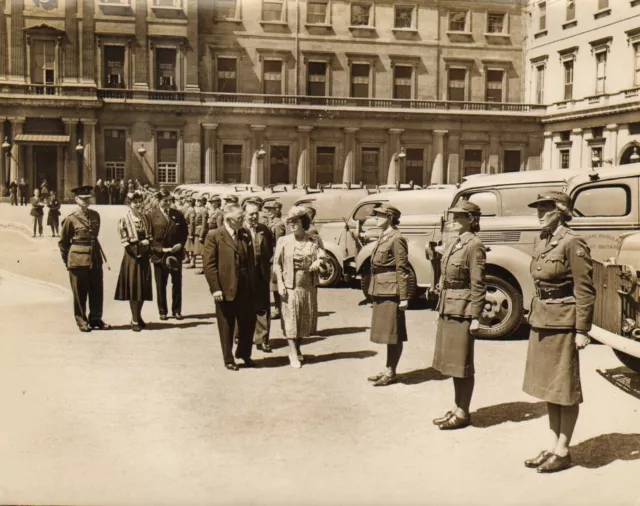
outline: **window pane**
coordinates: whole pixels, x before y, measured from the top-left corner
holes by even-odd
[[[570,151],[568,150],[561,150],[560,153],[560,168],[563,169],[569,169],[570,163]]]
[[[326,76],[327,64],[324,62],[308,62],[307,93],[310,96],[326,96]]]
[[[545,66],[539,66],[536,70],[536,104],[542,104],[544,99],[544,78]]]
[[[539,30],[541,31],[546,29],[546,4],[540,4],[539,7]]]
[[[465,10],[460,12],[451,12],[449,15],[449,31],[466,31],[466,18],[467,14]]]
[[[157,146],[158,162],[177,163],[177,133],[173,131],[157,131]]]
[[[171,48],[156,48],[156,77],[158,89],[162,90],[163,89],[171,90],[176,89],[176,50]]]
[[[371,185],[377,185],[378,183],[379,158],[380,152],[379,148],[362,148],[362,180],[364,184]]]
[[[566,21],[570,21],[575,19],[575,1],[573,0],[567,0],[566,17]]]
[[[610,186],[587,189],[582,191],[577,194],[574,205],[574,216],[595,217],[615,217],[626,216],[630,210],[630,195],[626,188],[621,186]]]
[[[394,24],[395,28],[412,28],[413,7],[396,7],[395,12],[395,19]]]
[[[124,162],[126,159],[126,132],[123,130],[114,130],[110,129],[104,131],[104,151],[105,161],[114,162]]]
[[[370,64],[352,64],[352,92],[351,96],[356,97],[365,98],[369,97],[369,80]]]
[[[448,86],[448,100],[455,101],[464,101],[466,97],[465,89],[466,85],[466,69],[449,69],[448,74],[449,79]]]
[[[600,94],[605,92],[606,68],[606,61],[607,53],[603,51],[596,54],[596,93]]]
[[[464,163],[463,172],[465,176],[476,174],[480,174],[482,171],[483,154],[482,150],[472,149],[466,149],[464,152]]]
[[[503,170],[505,173],[510,172],[519,172],[521,163],[521,152],[518,150],[505,150],[504,153]]]
[[[605,9],[609,7],[609,0],[598,0],[598,9],[600,10]]]
[[[283,6],[282,2],[268,2],[264,1],[263,4],[263,21],[282,21]]]
[[[394,98],[401,99],[412,99],[412,85],[413,67],[405,65],[396,65],[394,68],[394,86],[393,90],[394,94]]]
[[[370,19],[371,5],[365,4],[351,4],[351,26],[368,26],[370,23]]]
[[[323,2],[310,2],[307,6],[307,22],[314,24],[323,24],[327,22],[326,16],[327,12],[327,3]]]
[[[461,196],[465,200],[474,203],[480,207],[482,212],[482,216],[496,216],[498,207],[496,194],[489,192],[479,192],[475,193],[469,194]]]
[[[503,76],[503,71],[497,70],[487,70],[486,95],[486,101],[491,102],[502,102],[503,100],[502,90]]]
[[[234,19],[236,16],[236,0],[214,0],[214,16],[218,19]]]
[[[242,145],[235,145],[225,144],[223,147],[223,174],[224,182],[229,183],[236,183],[241,182],[242,166]]]
[[[266,94],[282,94],[282,60],[265,60],[263,64],[264,72],[264,89]]]
[[[422,186],[424,184],[423,180],[424,158],[424,150],[417,148],[408,148],[406,151],[405,165],[406,181]]]
[[[573,80],[573,61],[568,61],[564,63],[565,79],[565,87],[564,100],[572,100]]]
[[[505,29],[505,14],[501,13],[488,13],[488,25],[487,27],[488,33],[504,33]]]
[[[334,171],[335,149],[334,147],[322,147],[318,146],[316,153],[316,179],[319,184],[327,184],[333,182]]]
[[[125,50],[124,46],[104,46],[103,50],[104,66],[104,85],[107,87],[124,87],[124,72]]]
[[[289,183],[289,168],[290,164],[289,153],[289,146],[270,146],[270,184],[274,184]]]
[[[526,186],[522,186],[511,188],[504,188],[500,190],[501,203],[502,207],[502,216],[537,216],[537,210],[528,207],[529,203],[537,199],[538,195],[543,192],[552,191],[561,191],[565,183],[553,183],[555,184],[546,185],[541,189],[539,185]]]
[[[237,60],[234,58],[219,57],[217,60],[218,67],[217,72],[217,91],[220,92],[237,93],[237,70],[236,72]]]

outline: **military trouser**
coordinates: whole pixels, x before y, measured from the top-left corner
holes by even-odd
[[[78,326],[94,322],[98,322],[102,320],[103,306],[103,276],[102,265],[96,267],[69,269],[69,274],[71,287],[74,299],[74,315]],[[88,319],[86,313],[87,297],[89,300],[89,314]]]

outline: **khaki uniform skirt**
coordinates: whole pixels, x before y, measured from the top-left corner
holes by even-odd
[[[375,343],[380,344],[397,344],[401,342],[407,341],[407,335],[405,313],[398,309],[399,301],[399,297],[382,297],[374,296],[373,301],[372,324],[371,322],[370,340]]]
[[[583,401],[580,377],[579,353],[575,345],[575,330],[538,329],[532,328],[530,334],[523,389],[527,393],[544,401],[564,406],[577,405]]]
[[[474,337],[470,335],[469,329],[471,321],[469,318],[463,318],[440,314],[438,322],[435,349],[432,367],[445,375],[461,378],[471,377],[475,374],[474,361]]]

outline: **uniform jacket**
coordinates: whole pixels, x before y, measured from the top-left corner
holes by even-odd
[[[254,280],[255,276],[254,269],[253,246],[249,232],[243,229],[237,231],[237,238],[235,242],[224,226],[207,236],[204,244],[203,261],[203,269],[212,294],[222,290],[225,301],[234,301],[236,296],[238,285],[238,267],[244,267],[247,273],[249,284],[252,289],[255,285]],[[240,266],[240,248],[246,252],[247,266]]]
[[[253,241],[254,253],[254,258],[256,269],[256,281],[261,281],[264,283],[268,283],[271,276],[271,261],[274,249],[273,238],[268,227],[260,223],[259,222],[256,228],[255,237]],[[252,233],[248,230],[249,234]]]
[[[102,255],[98,240],[100,225],[100,215],[95,211],[91,209],[87,209],[84,213],[78,210],[71,213],[63,220],[59,243],[58,243],[61,253],[63,261],[68,269],[98,267],[102,267]]]
[[[533,328],[552,329],[575,329],[584,333],[591,329],[596,291],[592,279],[593,266],[589,248],[584,240],[566,226],[559,226],[552,237],[536,239],[531,266],[531,273],[538,290],[542,291],[559,287],[565,287],[574,294],[558,298],[544,299],[534,296],[528,322]]]
[[[196,222],[196,211],[194,207],[188,206],[184,215],[188,225],[188,237],[194,238],[195,234]]]
[[[152,253],[151,262],[156,263],[161,262],[164,255],[161,249],[174,247],[177,243],[183,245],[179,252],[171,254],[182,260],[184,253],[184,247],[186,243],[188,234],[188,227],[185,219],[181,212],[170,208],[167,212],[167,219],[159,206],[151,211],[148,215],[151,223],[152,235]]]
[[[208,222],[207,220],[208,231],[212,231],[223,226],[224,219],[222,210],[218,208],[209,210],[208,215]]]
[[[284,221],[279,217],[277,217],[272,219],[269,226],[273,237],[274,247],[280,238],[286,235],[286,226]]]
[[[485,301],[486,292],[485,279],[486,249],[480,239],[474,233],[466,232],[450,243],[445,250],[441,261],[440,296],[438,304],[438,310],[440,314],[465,318],[479,318]],[[454,288],[447,288],[448,283],[453,283]]]
[[[408,300],[410,269],[408,262],[408,243],[399,230],[395,229],[387,233],[382,234],[373,250],[371,258],[372,274],[369,290],[370,296],[389,297],[397,296],[401,300]]]
[[[33,196],[30,200],[31,208],[30,215],[33,216],[40,216],[44,215],[43,208],[46,204],[38,197]]]
[[[279,239],[277,243],[273,263],[273,268],[276,279],[277,279],[278,291],[282,293],[284,288],[291,289],[295,288],[294,250],[295,246],[295,237],[292,233]],[[325,253],[320,244],[316,236],[306,234],[306,240],[312,243],[312,250],[311,261],[314,262],[319,259],[325,258]],[[314,282],[317,287],[318,281],[317,270],[314,274]]]
[[[203,208],[196,209],[195,224],[195,234],[200,241],[203,242],[207,234],[208,228],[208,211],[205,207],[201,207]]]
[[[47,205],[49,209],[49,215],[52,216],[60,216],[60,210],[61,206],[60,201],[56,198],[54,199],[50,199]]]

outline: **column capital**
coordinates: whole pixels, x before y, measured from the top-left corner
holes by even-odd
[[[250,125],[250,129],[253,131],[263,131],[265,130],[267,126],[265,125]]]
[[[360,129],[357,127],[346,127],[343,129],[345,133],[350,134],[354,134]]]
[[[610,131],[618,130],[619,126],[618,124],[607,124],[605,128]]]
[[[575,128],[571,130],[571,132],[572,134],[579,135],[583,133],[583,129],[581,128]]]
[[[310,132],[315,128],[312,126],[298,126],[297,129],[298,132]]]
[[[448,130],[433,130],[433,134],[437,136],[443,136],[447,134],[448,132]]]
[[[201,125],[203,129],[208,131],[215,130],[218,128],[218,124],[216,123],[206,123],[202,122]]]
[[[552,138],[554,134],[554,132],[550,131],[545,131],[543,134],[544,137],[547,138]]]
[[[97,119],[81,119],[80,122],[84,125],[94,126],[98,123]]]
[[[61,118],[62,122],[66,124],[77,124],[80,120],[77,118]]]
[[[405,129],[397,128],[392,128],[387,130],[390,135],[399,135],[403,133],[404,133]]]

